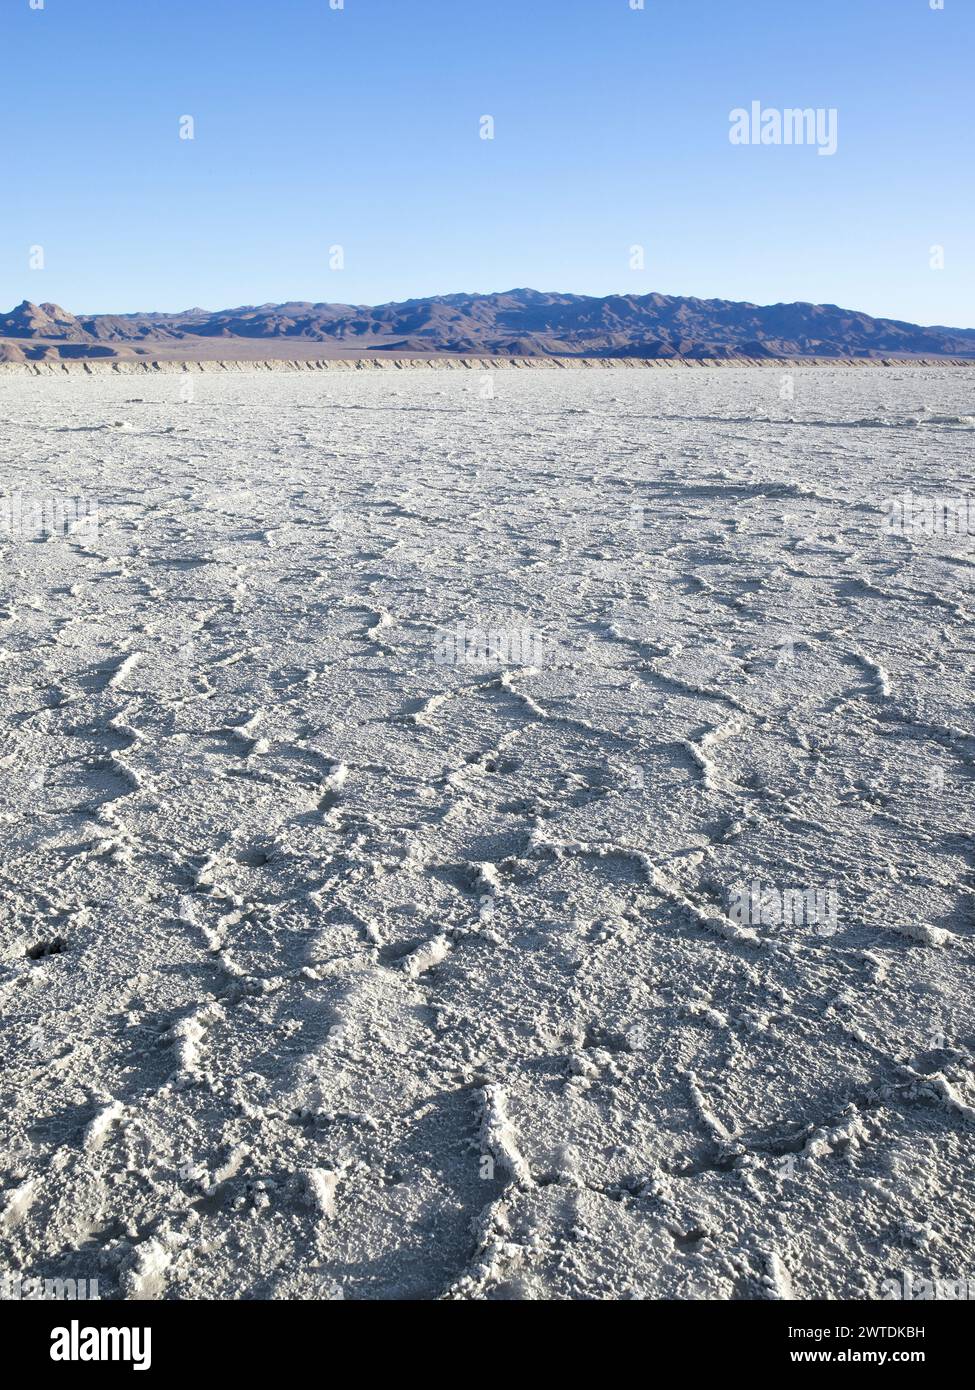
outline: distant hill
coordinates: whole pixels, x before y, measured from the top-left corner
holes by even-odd
[[[749,303],[652,294],[596,297],[518,289],[496,294],[453,294],[370,307],[337,303],[292,302],[210,311],[198,308],[172,313],[77,316],[54,304],[24,302],[0,318],[0,359],[149,355],[173,358],[213,357],[394,355],[413,356],[432,354],[678,358],[698,359],[834,357],[838,358],[943,357],[975,359],[975,329],[921,326],[828,305],[801,303],[760,306]]]

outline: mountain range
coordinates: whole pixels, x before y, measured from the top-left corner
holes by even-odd
[[[104,357],[174,359],[332,357],[382,355],[562,356],[720,359],[945,357],[975,359],[975,329],[921,326],[825,304],[798,303],[761,306],[745,302],[657,294],[592,296],[517,289],[502,293],[461,293],[369,306],[334,303],[290,302],[212,311],[198,308],[175,312],[75,315],[55,304],[25,301],[0,318],[0,361]]]

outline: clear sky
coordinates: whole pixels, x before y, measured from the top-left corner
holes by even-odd
[[[225,306],[297,299],[374,303],[438,293],[529,287],[597,294],[660,292],[770,302],[810,299],[929,324],[975,326],[975,0],[833,0],[646,0],[642,11],[626,0],[343,0],[181,0],[0,1],[0,310],[28,297],[84,313]],[[729,112],[757,100],[767,107],[837,108],[838,149],[829,157],[808,146],[736,146],[729,142]],[[180,116],[194,117],[195,139],[179,139]],[[629,268],[633,245],[645,246],[645,269]],[[495,117],[495,139],[479,138],[483,115]],[[332,245],[344,247],[345,268],[329,269]],[[944,247],[944,270],[931,269],[931,246]],[[44,269],[28,266],[32,246],[43,246]]]

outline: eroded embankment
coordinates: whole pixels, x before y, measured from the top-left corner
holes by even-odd
[[[688,358],[617,358],[477,356],[453,357],[442,356],[425,358],[392,358],[364,357],[354,358],[230,360],[173,360],[85,359],[12,362],[0,362],[0,373],[42,376],[69,374],[104,375],[134,375],[203,372],[209,373],[345,371],[424,369],[450,370],[553,369],[594,370],[612,368],[684,369],[688,368],[767,367],[783,370],[801,367],[975,367],[975,359],[913,358],[814,358],[769,359],[740,356],[726,359]]]

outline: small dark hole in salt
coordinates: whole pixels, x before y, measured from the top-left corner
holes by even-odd
[[[32,960],[38,960],[48,956],[62,953],[66,949],[67,943],[64,938],[57,936],[48,941],[39,942],[27,950],[27,957]]]

